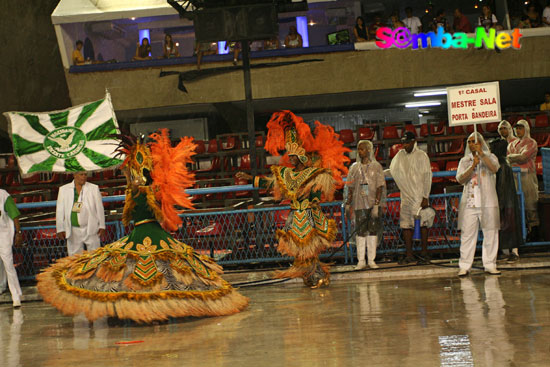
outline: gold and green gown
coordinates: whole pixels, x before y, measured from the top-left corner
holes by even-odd
[[[277,229],[276,234],[278,242],[277,250],[284,255],[294,257],[293,265],[287,270],[277,272],[276,278],[303,278],[304,284],[311,287],[322,285],[321,280],[327,285],[330,274],[328,265],[319,262],[319,254],[330,247],[336,236],[337,232],[335,221],[327,219],[319,205],[323,197],[331,198],[335,188],[334,181],[328,170],[323,168],[309,167],[299,171],[283,166],[271,166],[273,176],[268,178],[260,177],[255,177],[254,186],[273,190],[276,197],[291,200],[291,210],[286,223],[282,229]]]
[[[134,228],[129,235],[96,250],[61,259],[38,275],[38,289],[45,301],[51,304],[65,314],[72,315],[84,313],[90,321],[105,316],[109,316],[141,322],[151,322],[157,320],[165,320],[171,317],[200,316],[219,316],[237,313],[247,306],[249,300],[240,294],[227,282],[221,278],[222,268],[208,256],[199,254],[191,247],[177,240],[162,228],[147,202],[148,196],[145,189],[134,195],[127,195],[127,205],[130,209],[130,215],[134,221]]]

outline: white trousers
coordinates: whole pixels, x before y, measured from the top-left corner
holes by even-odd
[[[465,208],[464,213],[462,226],[459,267],[464,270],[469,271],[473,263],[476,247],[478,237],[479,225],[481,221],[481,208]],[[496,269],[496,264],[498,248],[498,230],[494,229],[490,230],[482,228],[484,238],[482,246],[482,260],[485,270]]]
[[[84,250],[84,244],[86,244],[86,248],[88,251],[92,251],[100,247],[100,237],[96,234],[90,235],[88,236],[86,232],[86,228],[72,227],[71,230],[71,235],[67,239],[67,243],[68,255],[71,256],[78,253],[82,253]]]
[[[0,278],[0,286],[4,286],[6,276],[8,285],[13,301],[20,301],[22,293],[18,279],[16,270],[13,261],[13,252],[12,254],[13,239],[9,239],[9,233],[0,230],[0,256],[3,267],[0,270],[1,273]]]

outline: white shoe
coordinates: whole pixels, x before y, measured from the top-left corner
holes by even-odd
[[[365,260],[360,260],[357,264],[355,268],[355,270],[361,270],[366,268],[366,264]]]
[[[21,301],[19,300],[14,300],[13,303],[13,308],[17,308],[21,307]]]
[[[369,262],[368,264],[369,268],[374,269],[376,269],[380,267],[373,261],[374,262]]]
[[[492,275],[500,275],[501,273],[501,271],[500,271],[495,268],[487,268],[489,269],[485,269],[485,272]]]
[[[460,277],[468,275],[469,271],[464,269],[460,269],[458,273],[459,278]]]

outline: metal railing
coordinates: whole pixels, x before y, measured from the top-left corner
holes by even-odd
[[[197,252],[211,256],[221,265],[281,262],[292,260],[277,253],[276,229],[282,228],[290,211],[290,206],[276,206],[274,207],[255,207],[247,209],[186,212],[182,214],[183,224],[179,230],[173,233],[174,237],[192,246]],[[25,246],[13,248],[14,260],[21,280],[32,280],[40,270],[60,258],[67,256],[65,241],[57,239],[54,225],[22,227]],[[460,233],[457,227],[458,207],[462,192],[430,195],[430,205],[437,211],[433,227],[429,229],[429,249],[433,251],[446,251],[457,252],[460,245]],[[329,252],[335,252],[334,256],[342,258],[346,264],[354,262],[355,254],[354,238],[347,238],[353,231],[352,223],[346,220],[341,202],[330,202],[321,204],[323,209],[329,219],[335,219],[338,230],[338,234],[331,250],[321,256],[327,257]],[[383,234],[377,250],[379,254],[396,254],[404,251],[399,221],[400,198],[388,198],[386,210],[383,217]],[[125,228],[120,221],[108,221],[103,245],[110,243],[130,232],[133,227]],[[254,190],[251,184],[235,186],[195,189],[188,190],[189,195],[200,195]],[[20,209],[33,209],[56,206],[56,201],[17,204]],[[522,227],[524,239],[526,234],[523,194],[521,190],[521,181],[518,176],[518,193],[522,215]],[[103,197],[104,203],[120,202],[124,201],[124,196]],[[454,177],[455,171],[433,172],[434,177]],[[548,245],[550,242],[527,243],[527,246]],[[518,175],[520,170],[513,169]]]

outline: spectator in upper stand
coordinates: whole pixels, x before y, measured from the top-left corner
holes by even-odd
[[[472,33],[473,31],[471,24],[467,17],[463,14],[461,9],[459,8],[455,8],[454,13],[453,30],[456,32]]]
[[[547,6],[543,9],[542,16],[542,21],[544,26],[549,27],[550,27],[550,0],[547,0],[546,5]]]
[[[544,96],[545,96],[545,100],[540,106],[540,111],[550,111],[550,92],[546,92]]]
[[[149,39],[147,38],[143,38],[140,45],[138,41],[136,51],[134,58],[133,56],[133,61],[146,60],[151,60],[152,58],[150,55],[151,51],[151,47],[149,43]]]
[[[411,32],[411,34],[419,34],[422,29],[422,24],[419,18],[415,16],[413,16],[413,11],[411,7],[407,7],[405,10],[406,16],[402,21],[405,25]]]
[[[422,27],[423,32],[426,33],[430,31],[432,31],[432,26],[435,15],[433,5],[429,4],[428,4],[426,8],[425,14],[423,15],[421,19]]]
[[[73,52],[72,55],[72,59],[73,65],[83,65],[86,63],[81,51],[83,47],[83,43],[81,40],[77,40],[76,43],[76,48]]]
[[[376,35],[378,28],[382,27],[386,27],[386,25],[382,22],[382,18],[380,15],[376,15],[374,19],[374,23],[369,26],[368,31],[368,32],[370,39],[376,39]]]
[[[438,10],[436,16],[433,21],[432,25],[432,29],[435,33],[439,27],[443,27],[444,31],[449,31],[449,25],[445,15],[445,11],[443,9],[439,9],[441,10]]]
[[[266,50],[274,50],[279,49],[280,45],[280,43],[278,37],[275,36],[270,39],[263,42],[263,49]]]
[[[491,153],[481,133],[473,132],[467,139],[467,146],[464,157],[460,160],[456,175],[457,182],[464,186],[459,206],[458,226],[461,231],[461,238],[459,268],[458,276],[464,276],[468,274],[472,266],[476,249],[480,223],[483,232],[482,259],[485,272],[496,275],[500,274],[496,266],[498,247],[498,239],[500,223],[498,201],[496,186],[496,173],[500,167],[497,157]]]
[[[527,15],[523,15],[521,18],[521,20],[518,24],[518,28],[523,29],[527,29],[532,28],[530,21],[530,19]]]
[[[227,41],[225,45],[225,50],[228,50],[232,52],[233,54],[233,65],[237,65],[237,63],[240,51],[241,51],[241,43],[239,42],[233,42]]]
[[[508,153],[507,158],[513,167],[521,167],[521,184],[524,195],[526,218],[528,229],[528,242],[538,240],[538,233],[539,219],[537,210],[538,198],[538,182],[535,163],[538,150],[537,142],[530,137],[530,128],[529,123],[525,120],[521,120],[516,123],[515,130],[518,139],[512,142],[508,146]],[[517,176],[513,178],[517,180]]]
[[[195,52],[197,56],[197,69],[200,70],[201,63],[203,55],[212,55],[217,53],[217,43],[215,42],[197,42],[196,49],[195,47]]]
[[[435,215],[435,211],[429,207],[429,195],[431,190],[432,178],[432,174],[430,162],[428,155],[417,147],[415,135],[411,132],[407,130],[402,137],[403,149],[398,152],[391,161],[390,168],[384,171],[386,175],[394,179],[400,191],[401,196],[400,217],[400,226],[402,230],[406,249],[406,257],[400,257],[399,264],[406,264],[414,262],[412,242],[416,216],[420,216],[421,243],[422,247],[421,260],[417,263],[422,264],[429,263],[427,250],[428,236],[428,227],[432,226]]]
[[[482,13],[478,19],[478,26],[484,27],[486,31],[487,31],[492,28],[496,28],[495,29],[499,28],[498,26],[498,22],[497,17],[493,14],[490,6],[488,5],[483,5],[482,8]]]
[[[356,23],[353,29],[354,37],[355,35],[356,42],[366,42],[369,40],[367,30],[364,19],[364,18],[360,16],[356,18]]]
[[[289,27],[289,32],[285,39],[284,43],[286,48],[299,48],[303,47],[303,41],[302,37],[297,31],[297,27],[293,25]]]
[[[392,29],[402,28],[406,28],[406,25],[402,22],[399,20],[398,15],[395,15],[395,14],[390,17],[392,24]]]
[[[514,175],[511,168],[506,159],[508,145],[516,139],[513,135],[513,130],[508,121],[504,120],[498,126],[498,132],[500,137],[494,140],[489,144],[491,152],[497,157],[500,167],[496,174],[496,187],[500,217],[499,244],[499,250],[508,256],[508,262],[516,262],[519,258],[518,247],[523,246],[523,236],[520,230],[521,226],[521,212],[517,193],[514,181]]]
[[[176,45],[173,41],[171,35],[167,33],[165,36],[164,43],[164,48],[163,57],[166,58],[171,58],[178,57],[180,56]]]
[[[534,4],[532,4],[528,6],[527,15],[529,18],[529,22],[531,26],[531,28],[536,28],[545,26],[543,25],[542,19],[539,12]]]

